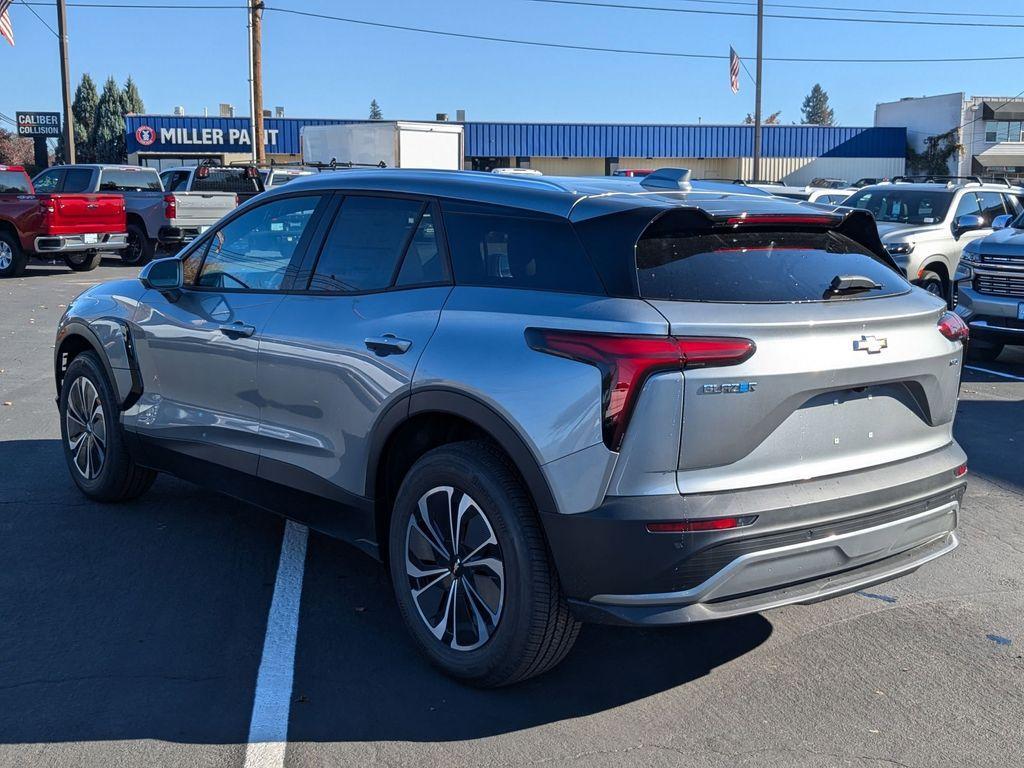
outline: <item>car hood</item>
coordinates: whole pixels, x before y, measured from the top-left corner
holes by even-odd
[[[909,225],[904,223],[890,222],[876,222],[879,235],[884,243],[896,241],[900,241],[907,238],[919,238],[939,232],[941,228],[940,226],[927,225]]]
[[[1006,228],[995,232],[982,240],[978,241],[972,250],[985,254],[996,255],[1010,255],[1024,257],[1024,229]]]

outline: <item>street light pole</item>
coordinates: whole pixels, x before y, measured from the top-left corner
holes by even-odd
[[[62,91],[64,118],[63,132],[64,148],[64,162],[74,164],[76,160],[74,137],[73,115],[71,107],[71,96],[68,51],[68,41],[66,17],[66,0],[57,0],[57,17],[62,85]]]
[[[262,16],[263,4],[262,0],[253,0],[252,5],[251,31],[252,43],[253,101],[253,109],[254,121],[253,140],[256,151],[255,158],[258,164],[264,164],[265,157],[262,73]]]
[[[257,162],[256,126],[254,60],[253,30],[254,6],[253,0],[247,0],[247,28],[249,63],[250,119],[250,131],[251,157],[252,162]]]
[[[752,172],[753,180],[761,181],[762,100],[763,39],[764,0],[758,0],[757,9],[757,47],[754,126]]]

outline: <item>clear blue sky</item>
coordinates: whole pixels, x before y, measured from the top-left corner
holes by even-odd
[[[465,108],[470,120],[673,122],[739,122],[753,107],[753,84],[744,72],[739,96],[729,92],[727,62],[546,49],[448,38],[266,12],[264,38],[265,106],[283,105],[291,117],[365,117],[371,97],[378,100],[386,118],[432,119],[435,112]],[[70,54],[73,82],[88,71],[100,86],[109,73],[122,82],[130,74],[138,81],[148,112],[167,113],[182,104],[190,114],[215,113],[219,102],[234,103],[237,115],[248,113],[245,12],[241,10],[158,10],[73,8],[69,8]],[[517,0],[265,0],[268,5],[376,21],[487,35],[609,47],[722,54],[733,44],[753,72],[754,19],[541,4]],[[765,113],[781,109],[783,122],[799,122],[801,99],[817,81],[828,91],[839,124],[871,125],[875,103],[907,96],[953,92],[1011,96],[1024,89],[1024,62],[896,65],[768,63],[764,74]],[[952,29],[767,19],[765,55],[823,58],[1021,55],[1022,29]],[[17,44],[13,49],[0,39],[0,111],[11,116],[18,109],[60,110],[59,74],[56,38],[17,0],[11,8]],[[963,0],[775,0],[816,5],[963,12]],[[994,0],[959,20],[1000,21],[990,14],[1020,12],[1012,0]],[[684,0],[615,0],[657,6],[747,11],[743,5],[710,5]],[[34,8],[55,27],[54,7]],[[241,0],[204,0],[210,4],[245,3]],[[778,8],[777,13],[812,13]]]

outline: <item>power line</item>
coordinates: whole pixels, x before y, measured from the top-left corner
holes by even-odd
[[[1013,29],[1017,28],[1024,29],[1024,24],[997,23],[991,22],[969,22],[887,19],[829,16],[816,16],[792,14],[765,13],[764,17],[789,20],[896,25]],[[654,12],[751,18],[756,17],[757,13],[743,12],[625,4],[621,3],[595,2],[588,0],[525,0],[529,2],[560,5]]]
[[[787,3],[766,3],[766,8],[777,8],[800,9],[831,12],[840,12],[875,13],[897,15],[950,17],[972,16],[972,13],[958,12],[913,10],[853,7],[812,5]],[[671,0],[675,2],[681,2],[718,5],[743,6],[747,7],[756,6],[756,2],[748,0]],[[992,18],[1020,18],[1020,13],[994,13],[986,12],[986,16]]]
[[[40,16],[38,12],[27,3],[26,0],[19,0],[19,2],[27,8],[55,37],[59,37],[58,33],[52,28],[49,23]]]
[[[544,48],[667,58],[709,60],[728,60],[728,55],[608,47],[500,37],[380,22],[294,9],[265,6],[265,11],[369,27],[459,39],[465,39]],[[765,61],[776,63],[826,64],[892,64],[975,63],[1024,61],[1024,55],[1008,56],[952,57],[854,58],[765,57]],[[247,10],[244,5],[179,5],[143,3],[124,4],[93,2],[68,3],[69,7],[174,10],[182,9],[205,10]],[[25,0],[27,4],[52,6],[52,3],[35,0]],[[754,14],[731,14],[745,16]]]

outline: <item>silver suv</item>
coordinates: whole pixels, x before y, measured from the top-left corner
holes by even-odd
[[[90,498],[119,502],[143,494],[158,471],[173,473],[339,536],[387,563],[402,616],[419,648],[445,672],[478,685],[503,685],[544,672],[568,653],[582,620],[657,626],[715,619],[832,597],[900,576],[954,549],[967,458],[952,436],[966,326],[934,296],[910,286],[884,250],[869,213],[819,208],[713,183],[689,185],[687,172],[667,169],[637,180],[499,176],[480,172],[380,171],[327,173],[292,182],[246,203],[177,256],[148,264],[138,279],[93,286],[69,306],[56,334],[55,371],[64,447],[73,482]]]
[[[869,210],[875,217],[882,243],[913,282],[952,304],[953,280],[964,246],[974,240],[991,234],[993,221],[1000,215],[1018,215],[1024,208],[1024,190],[1005,183],[984,183],[977,177],[938,177],[919,183],[897,180],[860,189],[850,196],[842,205]]]

